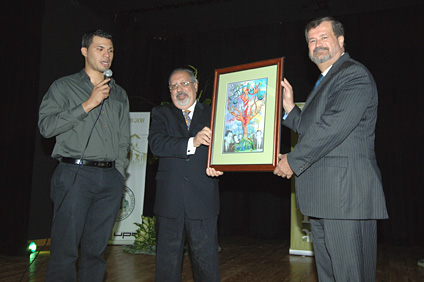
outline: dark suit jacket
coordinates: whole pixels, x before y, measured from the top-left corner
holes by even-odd
[[[378,96],[376,85],[371,74],[363,65],[350,58],[349,54],[345,53],[333,66],[315,90],[311,92],[302,111],[297,106],[292,110],[283,124],[298,133],[299,137],[298,142],[292,152],[288,154],[288,162],[296,176],[296,195],[299,208],[304,215],[322,218],[345,219],[380,219],[388,217],[385,204],[385,199],[382,187],[381,177],[374,150],[375,126],[377,118]]]
[[[208,147],[203,145],[197,148],[195,154],[191,155],[187,155],[187,146],[189,138],[194,136],[206,126],[210,127],[211,110],[209,106],[197,102],[193,115],[189,132],[187,129],[185,121],[181,110],[177,108],[172,104],[164,105],[153,108],[151,116],[152,119],[148,138],[150,148],[153,154],[159,157],[159,165],[156,177],[156,195],[154,209],[154,213],[160,216],[174,218],[184,212],[190,219],[200,219],[210,217],[219,214],[219,196],[218,179],[206,176]]]

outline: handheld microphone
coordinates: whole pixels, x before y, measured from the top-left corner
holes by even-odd
[[[113,73],[110,69],[106,69],[103,73],[104,75],[104,79],[106,79],[111,78]],[[102,106],[103,106],[104,100],[102,100],[101,105]],[[105,84],[109,85],[110,81]]]
[[[113,73],[110,69],[106,69],[103,74],[104,74],[104,79],[111,78]],[[106,83],[109,84],[109,83],[110,82]]]

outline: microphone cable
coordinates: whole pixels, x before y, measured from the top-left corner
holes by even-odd
[[[82,152],[80,157],[80,161],[77,167],[70,189],[68,189],[60,202],[58,207],[54,213],[53,219],[52,222],[52,226],[53,226],[55,219],[56,214],[58,213],[67,195],[68,191],[72,188],[75,183],[77,176],[79,172],[79,169],[82,164],[85,152],[87,148],[93,132],[96,124],[99,119],[100,115],[101,115],[104,103],[105,98],[101,103],[99,112],[90,131],[86,144]],[[23,273],[21,277],[20,282],[22,282],[25,275],[35,261],[38,256],[47,244],[48,240],[48,238],[47,238],[44,244],[37,253],[34,258],[30,263]]]
[[[79,170],[82,165],[85,152],[87,148],[96,124],[97,124],[98,121],[102,111],[104,103],[104,99],[101,103],[99,112],[94,122],[89,134],[87,141],[83,150],[80,157],[76,172],[75,173],[73,181],[72,181],[70,189],[68,189],[60,202],[54,214],[56,215],[59,211],[67,195],[67,194],[71,189],[75,183]],[[55,215],[53,218],[52,226],[55,220]]]
[[[104,105],[104,101],[107,99],[103,99],[100,105],[100,109],[95,120],[91,129],[84,148],[80,155],[79,162],[77,169],[75,173],[74,178],[71,185],[71,188],[66,191],[65,194],[58,207],[56,210],[55,214],[57,214],[60,209],[63,202],[66,197],[68,192],[72,187],[74,185],[78,175],[81,164],[82,165],[84,157],[85,152],[87,148],[96,124],[97,124],[98,121],[102,112],[103,107]],[[54,223],[55,217],[54,215],[53,219],[53,223]],[[105,73],[107,71],[106,69]],[[106,74],[105,77],[106,79]]]
[[[26,272],[29,270],[33,263],[37,258],[40,253],[44,248],[47,245],[48,239],[47,237],[46,240],[44,244],[36,254],[34,258],[30,263],[23,273],[21,277],[20,282],[22,282],[24,277],[25,277]]]
[[[94,129],[96,124],[99,119],[100,115],[101,115],[104,104],[104,101],[108,98],[104,98],[106,99],[103,99],[100,105],[100,109],[98,114],[91,129],[90,133],[85,146],[81,154],[80,161],[77,168],[72,185],[73,186],[76,180],[77,174],[78,176],[79,169],[82,164],[85,152],[87,148],[92,135]],[[103,72],[104,76],[104,79],[111,78],[113,73],[112,71],[113,70],[107,69]],[[111,89],[111,87],[109,86],[109,92]],[[109,82],[106,84],[109,85],[109,84]],[[64,198],[66,195],[65,193],[65,195]]]
[[[79,169],[82,164],[85,152],[87,148],[93,132],[96,124],[99,119],[100,115],[101,115],[104,103],[104,100],[102,100],[99,112],[90,131],[86,144],[82,152],[79,160],[80,160],[79,164],[78,165],[76,173],[75,173],[73,181],[71,186],[73,186],[75,183],[79,170]],[[66,194],[65,195],[66,197]]]

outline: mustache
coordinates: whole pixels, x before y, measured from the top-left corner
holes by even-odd
[[[187,93],[183,91],[179,91],[176,96],[178,98],[183,95],[188,96],[188,94]]]
[[[325,50],[329,51],[329,48],[325,47],[318,47],[313,50],[313,54],[315,54],[320,51]]]

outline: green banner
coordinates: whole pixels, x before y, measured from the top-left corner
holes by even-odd
[[[295,190],[295,178],[293,177],[291,181],[291,224],[290,241],[290,245],[289,254],[298,255],[313,256],[313,249],[311,229],[309,220],[309,216],[304,216],[297,207],[296,197]],[[297,141],[297,134],[291,131],[291,148],[293,149]],[[296,103],[297,106],[302,109],[305,103]]]

